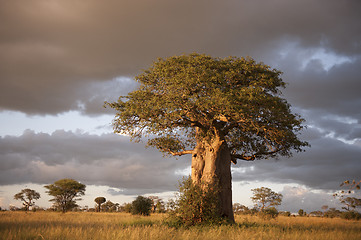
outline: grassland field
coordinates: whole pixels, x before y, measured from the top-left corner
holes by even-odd
[[[190,239],[195,240],[200,239],[204,240],[237,239],[300,239],[305,240],[309,239],[346,240],[361,240],[361,221],[353,221],[336,218],[298,217],[289,217],[279,216],[277,219],[265,220],[255,216],[244,215],[236,216],[236,224],[231,225],[182,228],[174,228],[164,224],[165,214],[154,214],[150,216],[135,216],[125,213],[104,213],[70,212],[64,214],[55,212],[0,212],[0,239],[19,240],[33,239],[48,240],[53,240],[57,239],[61,240],[70,239],[79,240],[102,239],[125,239],[129,240],[136,239]]]

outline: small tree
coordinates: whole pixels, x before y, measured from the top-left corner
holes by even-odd
[[[233,206],[233,210],[235,214],[245,214],[250,213],[250,212],[249,208],[244,205],[242,205],[239,203],[234,203]]]
[[[260,188],[252,189],[253,195],[253,197],[251,197],[252,201],[255,202],[256,206],[262,211],[266,208],[270,207],[271,206],[275,206],[280,205],[282,201],[283,195],[275,192],[273,191],[269,188],[262,187]]]
[[[299,209],[298,214],[300,216],[305,216],[307,214],[303,209]]]
[[[38,200],[40,198],[40,194],[34,190],[30,189],[26,188],[28,189],[24,189],[20,192],[14,195],[14,199],[16,200],[20,200],[24,203],[23,204],[25,211],[28,211],[30,207],[34,205],[35,204],[34,200]]]
[[[117,211],[119,205],[118,203],[114,203],[109,200],[102,205],[102,210],[105,212],[113,212]]]
[[[320,208],[323,210],[325,211],[323,212],[327,211],[328,207],[328,205],[324,205]]]
[[[101,204],[105,203],[106,202],[106,198],[104,197],[97,197],[97,199],[96,197],[94,201],[98,204],[97,208],[99,213],[101,210]]]
[[[132,207],[132,203],[124,203],[121,207],[122,211],[126,212],[127,213],[131,213]]]
[[[85,190],[86,186],[72,179],[63,179],[56,181],[54,184],[43,186],[48,189],[47,193],[55,198],[48,200],[54,202],[55,207],[59,209],[64,213],[67,211],[72,209],[77,206],[76,202],[77,200],[81,200],[81,198],[76,198],[85,194]]]
[[[142,196],[138,196],[132,203],[131,213],[134,215],[138,214],[139,215],[149,216],[153,205],[152,204],[152,200],[148,198]]]

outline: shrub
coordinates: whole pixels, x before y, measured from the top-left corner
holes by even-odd
[[[346,212],[342,212],[340,216],[341,218],[349,220],[360,220],[361,218],[361,214],[355,211],[348,211]]]
[[[270,207],[266,209],[263,209],[265,210],[259,212],[258,215],[259,216],[263,218],[264,219],[269,219],[267,220],[277,218],[279,214],[278,210],[274,207]]]
[[[132,202],[131,213],[134,215],[138,214],[139,215],[149,216],[152,208],[152,200],[148,198],[141,196],[139,196]]]
[[[278,215],[289,217],[291,216],[291,212],[287,211],[283,211],[278,213],[280,214]]]
[[[219,205],[217,200],[217,196],[218,192],[217,188],[209,185],[205,183],[199,184],[193,184],[193,183],[190,177],[184,178],[179,187],[179,192],[176,197],[176,200],[170,201],[168,207],[169,211],[169,215],[168,222],[176,226],[190,226],[199,225],[220,224],[226,221],[220,216],[219,209]]]

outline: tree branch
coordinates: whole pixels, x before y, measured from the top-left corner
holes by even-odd
[[[237,163],[237,159],[243,160],[246,161],[252,161],[256,160],[256,158],[267,155],[271,155],[276,153],[282,150],[284,148],[280,148],[273,151],[265,152],[257,152],[257,153],[252,155],[238,154],[231,154],[231,161],[235,164]]]
[[[178,152],[174,152],[168,149],[169,150],[165,150],[168,151],[171,155],[176,156],[181,156],[187,154],[193,154],[194,152],[194,150],[186,150]]]

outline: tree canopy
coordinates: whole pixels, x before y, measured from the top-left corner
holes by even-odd
[[[101,205],[106,202],[106,198],[104,197],[98,197],[93,200],[98,204],[97,208],[99,213],[101,210]]]
[[[26,211],[28,211],[30,207],[34,205],[35,204],[34,200],[36,200],[40,198],[40,194],[34,190],[30,189],[26,188],[28,189],[22,189],[21,192],[18,193],[14,195],[14,199],[17,200],[21,200],[23,203],[25,210]]]
[[[298,134],[303,128],[303,118],[291,112],[290,106],[285,99],[281,97],[281,88],[286,86],[280,76],[281,72],[262,63],[257,63],[251,58],[239,58],[235,57],[217,58],[194,53],[165,59],[160,58],[147,70],[135,77],[139,84],[139,88],[125,96],[121,96],[117,102],[105,104],[117,110],[113,122],[114,132],[131,136],[132,140],[139,141],[143,138],[147,139],[147,144],[157,148],[164,153],[179,156],[186,154],[192,154],[192,171],[191,176],[193,183],[198,184],[205,183],[209,186],[219,189],[218,195],[219,215],[234,222],[234,215],[232,207],[231,162],[236,164],[238,159],[247,161],[282,156],[291,156],[294,151],[301,151],[308,143],[299,139]]]
[[[149,216],[152,208],[152,200],[146,197],[140,196],[139,196],[132,202],[131,213],[134,215],[138,214],[139,215]]]
[[[261,63],[257,63],[251,58],[228,57],[223,59],[197,54],[193,54],[165,59],[158,59],[153,66],[135,78],[140,85],[138,90],[131,92],[126,96],[121,96],[117,102],[106,104],[118,111],[113,122],[115,132],[130,135],[133,140],[140,140],[142,136],[149,137],[148,145],[156,147],[163,152],[177,156],[191,153],[199,140],[209,140],[220,134],[226,142],[232,154],[232,160],[235,164],[237,159],[246,160],[260,159],[279,155],[290,156],[292,150],[300,151],[307,143],[299,140],[297,134],[302,128],[303,119],[296,115],[291,113],[289,104],[280,95],[280,89],[286,85],[280,77],[281,72]]]
[[[76,201],[77,200],[82,200],[79,197],[85,194],[85,190],[86,186],[83,184],[76,181],[72,179],[62,179],[57,181],[52,184],[44,186],[47,190],[48,189],[47,193],[51,196],[55,197],[49,201],[53,201],[56,207],[61,209],[63,213],[77,206]]]
[[[252,189],[253,195],[251,198],[253,202],[255,202],[259,207],[262,212],[265,208],[267,208],[271,206],[276,206],[281,204],[283,196],[280,194],[273,191],[269,188],[263,187],[260,188]]]

